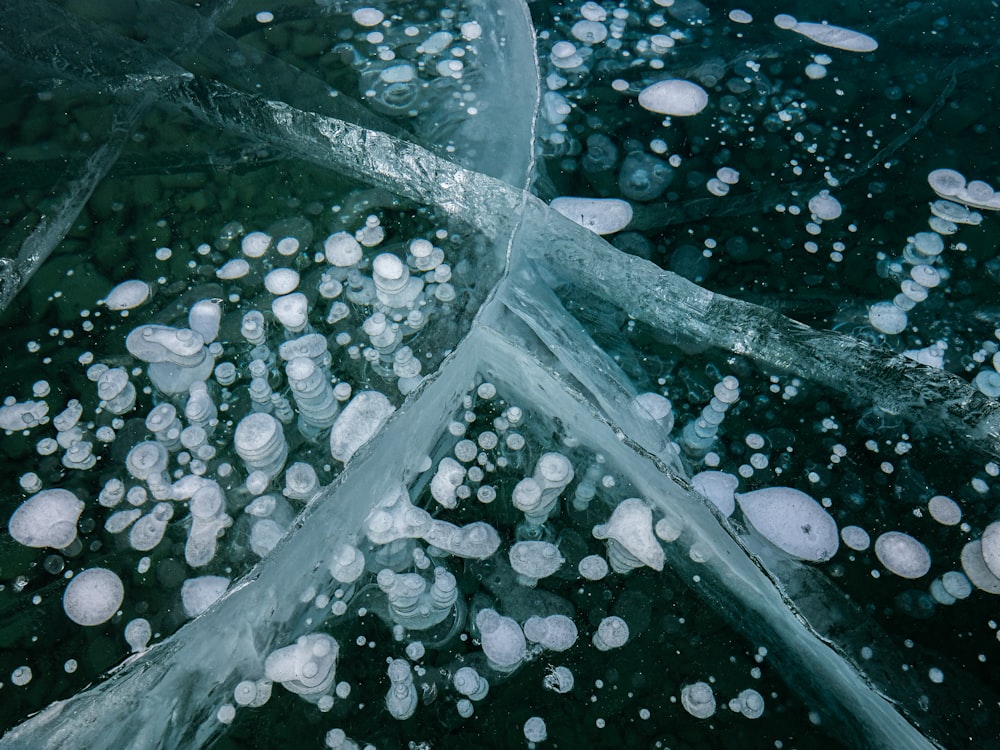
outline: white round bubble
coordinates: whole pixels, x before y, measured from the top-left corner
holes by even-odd
[[[707,181],[706,186],[708,192],[717,197],[722,197],[728,194],[730,189],[729,185],[716,178],[712,178]]]
[[[688,713],[696,718],[705,719],[715,714],[716,708],[716,699],[710,685],[702,681],[683,686],[681,693],[681,702],[683,707]]]
[[[752,719],[756,719],[763,715],[765,706],[763,696],[757,691],[753,689],[745,689],[738,695],[739,711],[747,718]]]
[[[592,0],[588,0],[580,9],[581,16],[587,20],[603,22],[607,17],[607,11],[599,4]]]
[[[1000,521],[996,521],[988,525],[984,531],[982,539],[982,555],[987,567],[994,576],[1000,577]]]
[[[266,275],[264,280],[265,288],[272,294],[278,296],[288,294],[296,290],[299,284],[300,276],[298,272],[293,269],[287,268],[279,268],[271,271]]]
[[[633,212],[631,205],[624,200],[575,197],[558,197],[551,202],[551,207],[567,218],[599,235],[611,234],[626,228],[632,218]]]
[[[148,300],[151,294],[151,288],[146,282],[139,280],[129,280],[119,284],[112,289],[104,300],[104,304],[111,310],[130,310],[138,307]]]
[[[608,35],[607,27],[603,24],[595,21],[586,20],[582,20],[575,23],[571,30],[572,36],[579,41],[588,44],[598,44],[604,41]]]
[[[839,546],[838,528],[835,520],[818,502],[804,492],[788,487],[772,487],[735,495],[746,519],[764,537],[773,544],[794,557],[815,562],[823,562],[833,557]]]
[[[480,24],[475,21],[470,21],[463,23],[460,27],[461,36],[468,41],[474,41],[482,36],[483,30]]]
[[[152,631],[150,622],[143,618],[138,618],[130,621],[126,626],[124,633],[125,639],[134,653],[138,653],[146,649],[152,636]]]
[[[263,232],[258,231],[247,234],[243,239],[241,243],[241,250],[246,257],[253,258],[257,258],[263,256],[270,247],[272,240],[271,236]]]
[[[953,597],[957,599],[964,599],[971,595],[972,589],[972,585],[969,579],[964,573],[957,571],[949,571],[942,576],[941,581],[944,590]]]
[[[1000,373],[992,369],[980,371],[974,378],[971,384],[985,395],[994,399],[1000,398]]]
[[[863,551],[868,549],[871,543],[870,536],[866,530],[858,526],[851,525],[844,527],[841,531],[841,537],[847,547],[856,551]]]
[[[911,268],[910,275],[912,280],[923,287],[929,289],[937,287],[940,284],[941,278],[940,272],[932,266],[925,264],[920,264]]]
[[[324,243],[324,251],[327,261],[331,264],[338,267],[350,267],[361,260],[363,253],[360,243],[350,234],[346,232],[337,232],[327,237]]]
[[[29,666],[19,666],[12,671],[10,679],[13,685],[20,687],[28,684],[31,680],[33,675]]]
[[[825,78],[827,74],[827,69],[824,65],[816,63],[810,63],[805,68],[805,73],[808,78],[812,80],[819,80]]]
[[[65,489],[54,488],[41,491],[29,498],[16,509],[9,521],[8,530],[12,538],[26,546],[36,548],[50,547],[60,549],[70,546],[77,537],[77,522],[84,509],[84,503],[73,493]]]
[[[977,539],[966,544],[963,548],[961,554],[962,569],[973,585],[979,590],[993,594],[1000,594],[1000,579],[991,572],[987,566],[983,557],[981,540]]]
[[[599,555],[588,555],[580,560],[578,567],[581,576],[588,580],[601,580],[609,573],[609,567],[607,561]]]
[[[842,212],[842,207],[839,201],[826,190],[822,190],[816,195],[811,198],[808,203],[809,210],[814,217],[819,220],[833,220],[841,216]]]
[[[961,521],[962,513],[960,506],[948,496],[938,495],[931,498],[928,504],[928,508],[931,515],[937,522],[943,525],[950,526],[956,525]]]
[[[728,185],[734,185],[738,183],[740,178],[740,174],[739,171],[731,167],[722,167],[717,170],[716,177],[722,182]]]
[[[724,516],[729,517],[735,510],[735,498],[734,494],[739,482],[737,477],[728,473],[712,470],[701,472],[692,477],[691,484],[696,491],[715,505]]]
[[[193,618],[205,611],[219,598],[225,593],[230,582],[228,578],[217,576],[202,576],[185,580],[181,589],[181,596],[183,609],[186,615]]]
[[[234,280],[245,277],[250,271],[249,263],[245,259],[239,258],[229,261],[216,270],[216,277],[222,280]]]
[[[524,736],[528,742],[535,743],[543,742],[547,737],[547,728],[544,720],[540,717],[535,716],[528,719],[525,723],[523,729]]]
[[[779,14],[774,17],[773,21],[778,28],[786,30],[794,29],[798,22],[796,18],[788,14]]]
[[[874,303],[869,310],[869,320],[871,324],[877,331],[890,335],[900,334],[908,325],[907,313],[890,301]]]
[[[257,697],[257,684],[249,680],[244,680],[237,684],[234,690],[234,699],[237,704],[243,706],[250,705]]]
[[[592,639],[593,644],[601,651],[606,651],[622,647],[626,644],[629,638],[629,629],[626,621],[617,616],[610,616],[602,619]]]
[[[352,14],[353,20],[359,25],[363,27],[374,27],[381,23],[384,19],[384,13],[380,10],[370,7],[363,7],[354,10]]]
[[[708,94],[702,87],[692,82],[680,79],[667,79],[648,86],[639,93],[638,102],[642,108],[654,113],[675,116],[692,116],[701,112],[708,105]]]
[[[966,193],[971,203],[978,204],[985,204],[993,200],[996,194],[992,186],[985,182],[980,180],[972,180],[966,186]]]
[[[966,184],[966,178],[960,172],[950,169],[937,169],[928,174],[928,182],[932,189],[940,196],[944,198],[955,196],[962,192],[965,188]]]
[[[879,560],[889,571],[903,578],[912,579],[920,578],[930,570],[931,560],[929,552],[923,544],[913,537],[901,532],[893,531],[884,533],[877,538],[874,546],[876,555]]]
[[[124,587],[120,578],[112,571],[101,568],[92,568],[83,571],[71,579],[63,597],[63,605],[66,615],[73,621],[80,625],[89,626],[99,625],[111,619],[118,610],[124,598]]]

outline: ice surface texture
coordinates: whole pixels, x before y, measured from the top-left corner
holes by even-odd
[[[325,585],[332,550],[352,540],[373,506],[415,477],[469,383],[485,375],[537,412],[557,416],[565,429],[605,455],[661,513],[685,516],[687,541],[711,552],[706,562],[697,564],[675,547],[668,547],[666,566],[702,580],[716,606],[745,634],[768,646],[785,678],[824,706],[845,735],[881,748],[929,748],[934,746],[841,655],[804,624],[795,604],[758,561],[682,480],[683,471],[654,425],[634,413],[635,388],[553,294],[551,280],[570,284],[617,305],[637,319],[782,370],[790,370],[893,412],[919,412],[928,426],[993,453],[1000,452],[1000,417],[997,405],[944,371],[930,371],[843,335],[809,328],[764,308],[707,291],[644,260],[620,252],[527,192],[537,91],[532,32],[525,7],[510,0],[496,30],[505,41],[510,78],[531,108],[511,106],[511,128],[479,128],[455,136],[458,163],[397,134],[370,129],[370,116],[361,124],[245,92],[228,84],[191,75],[152,49],[94,32],[83,20],[63,19],[78,40],[99,37],[116,53],[92,56],[82,44],[67,58],[65,75],[115,91],[128,103],[150,95],[206,123],[421,204],[436,206],[479,230],[492,244],[482,264],[500,280],[466,337],[371,441],[357,450],[345,472],[299,515],[289,537],[205,613],[93,687],[32,717],[0,739],[0,747],[203,747],[223,729],[209,709],[226,701],[229,686],[258,671],[264,655],[314,629],[320,615],[299,599],[301,590]],[[51,64],[46,36],[26,34],[22,43],[4,45],[6,55],[35,66]],[[59,14],[44,3],[22,2],[3,23],[28,31]],[[92,190],[114,157],[109,151],[79,179]],[[517,99],[509,87],[497,86],[498,111]],[[70,216],[85,200],[86,189],[60,215]],[[33,262],[18,268],[28,276]]]

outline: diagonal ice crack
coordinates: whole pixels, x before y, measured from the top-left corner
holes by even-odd
[[[551,266],[567,274],[586,291],[612,301],[624,302],[626,312],[654,327],[751,358],[772,369],[796,372],[857,398],[869,401],[891,413],[902,413],[981,453],[1000,456],[1000,403],[988,398],[955,375],[921,365],[905,357],[889,355],[855,338],[834,332],[817,330],[761,306],[716,294],[642,259],[618,251],[600,237],[572,222],[534,198],[499,180],[465,169],[416,145],[346,123],[272,103],[262,110],[272,117],[262,116],[254,98],[212,83],[180,79],[164,94],[199,118],[283,147],[288,152],[391,190],[419,202],[436,205],[494,238],[511,230],[513,220],[523,210],[534,233],[532,251]],[[372,154],[392,154],[387,163],[374,159]],[[620,289],[631,290],[625,300],[618,299]]]

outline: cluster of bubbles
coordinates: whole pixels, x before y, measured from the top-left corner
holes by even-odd
[[[558,12],[540,36],[540,59],[544,66],[543,135],[554,191],[573,190],[552,200],[552,207],[599,234],[619,234],[612,240],[620,249],[652,259],[699,283],[714,273],[734,274],[739,265],[769,256],[776,265],[786,260],[794,241],[752,224],[743,236],[708,237],[692,246],[662,230],[664,221],[677,219],[674,203],[698,196],[691,189],[698,186],[716,198],[749,199],[740,186],[758,187],[780,174],[795,182],[785,194],[759,203],[789,217],[808,216],[802,248],[816,259],[796,259],[804,285],[814,286],[824,277],[846,287],[844,263],[860,240],[858,220],[844,221],[844,207],[838,197],[844,178],[856,179],[865,154],[886,150],[877,130],[852,122],[824,121],[818,99],[829,92],[832,99],[858,96],[845,76],[832,91],[819,84],[835,66],[864,67],[882,51],[875,37],[831,22],[814,23],[779,13],[770,25],[739,8],[721,20],[699,2],[658,2],[634,9],[590,3]],[[925,365],[954,368],[965,355],[962,329],[913,320],[913,309],[936,290],[948,293],[955,259],[948,259],[947,243],[964,256],[970,248],[949,238],[962,225],[982,222],[980,211],[996,209],[995,190],[983,180],[969,181],[953,168],[933,169],[928,180],[940,199],[932,204],[929,228],[906,239],[901,255],[883,249],[875,252],[878,275],[900,285],[894,299],[868,304],[863,336],[889,338],[890,345]],[[792,32],[822,49],[803,70],[807,83],[796,89],[791,76],[771,75],[773,55],[764,40],[798,49],[783,32]],[[983,370],[975,385],[990,396],[1000,391],[1000,380],[993,370]],[[872,200],[886,189],[880,180],[872,180],[867,197],[852,189],[850,201]],[[987,340],[977,362],[996,352],[996,341]],[[785,154],[782,162],[763,163],[769,154]],[[858,296],[875,295],[866,279]],[[901,95],[891,86],[884,93],[891,102]],[[830,265],[819,266],[825,244]],[[736,262],[720,271],[717,258]],[[961,257],[961,266],[975,268],[972,258]],[[705,230],[701,227],[687,227],[688,236]],[[699,206],[700,215],[711,215],[714,209]]]
[[[695,2],[657,4],[637,11],[620,9],[606,15],[618,21],[618,34],[582,36],[553,44],[550,61],[556,68],[545,81],[569,102],[576,100],[585,127],[573,128],[549,121],[566,133],[582,133],[579,143],[550,152],[562,170],[582,176],[591,196],[558,197],[552,207],[601,235],[640,228],[644,202],[672,201],[685,195],[682,187],[668,194],[685,159],[675,151],[663,162],[643,152],[641,141],[626,142],[623,162],[615,134],[621,127],[612,114],[603,122],[600,89],[617,72],[610,88],[622,97],[635,96],[639,107],[662,118],[662,130],[646,142],[654,154],[670,154],[670,143],[700,118],[712,117],[715,136],[748,134],[742,145],[750,145],[754,128],[793,134],[791,145],[804,144],[810,157],[820,153],[819,122],[809,123],[810,100],[791,88],[784,107],[757,120],[761,107],[738,99],[756,90],[775,96],[782,82],[767,81],[760,61],[741,57],[731,70],[743,72],[743,65],[754,74],[721,85],[730,62],[684,70],[684,47],[692,43],[711,44],[701,31],[714,24],[708,9]],[[877,275],[899,284],[899,292],[892,300],[868,306],[867,323],[882,337],[907,336],[897,347],[919,363],[940,368],[958,361],[955,351],[947,363],[945,354],[963,343],[964,331],[950,331],[930,338],[913,322],[912,311],[935,290],[948,290],[952,274],[947,247],[964,254],[968,246],[950,239],[964,225],[979,226],[983,212],[997,209],[996,191],[984,180],[970,180],[953,168],[933,169],[926,179],[939,200],[931,201],[928,229],[909,236],[899,256],[880,251],[877,255]],[[789,554],[817,562],[833,559],[838,548],[837,525],[824,509],[837,501],[824,497],[822,504],[781,490],[760,489],[740,494],[743,520]],[[939,572],[921,595],[945,606],[968,597],[973,590],[992,593],[996,590],[994,554],[989,548],[989,519],[975,527],[962,525],[967,538],[951,563],[961,568]],[[831,51],[815,54],[803,72],[810,81],[824,80],[837,52],[863,56],[877,52],[880,44],[870,35],[829,23],[804,22],[784,13],[772,19],[778,31],[791,31]],[[873,548],[876,563],[905,580],[924,579],[933,568],[928,547],[910,534],[890,528],[877,535]],[[821,168],[825,187],[805,193],[805,205],[776,203],[777,212],[810,217],[804,231],[814,238],[843,217],[844,208],[836,194],[841,183],[833,166]],[[758,483],[781,470],[759,449],[748,462],[714,478],[718,488],[695,476],[729,516],[735,507],[732,492],[740,481]],[[712,238],[688,257],[678,247],[670,268],[699,281],[705,276],[705,260],[722,248],[737,261],[754,255],[743,238],[731,238],[723,245]],[[968,372],[984,361],[995,366],[978,371],[972,384],[991,398],[1000,394],[996,340],[988,340],[965,367]],[[803,521],[815,544],[809,552],[779,532],[782,512],[791,514],[799,502],[823,513]],[[707,183],[709,193],[722,198],[743,172],[723,162]],[[849,522],[842,531],[845,543],[856,552],[868,551],[871,543],[868,532]],[[756,21],[751,13],[735,9],[727,16],[733,27],[713,27],[741,38]],[[651,242],[628,231],[612,240],[625,250],[651,257]],[[928,485],[919,489],[923,507],[935,518],[943,503],[960,506]],[[691,422],[679,442],[688,457],[716,468],[719,456],[691,451]],[[836,239],[829,256],[835,264],[843,261],[851,243]],[[652,30],[668,29],[672,22],[681,28],[664,40],[649,36]],[[784,164],[796,178],[806,174],[803,164],[792,158]],[[589,22],[608,20],[587,5],[580,10]],[[970,482],[976,496],[988,492],[988,478]],[[896,446],[896,456],[906,455],[912,444],[905,434]],[[576,36],[576,28],[557,16],[555,28]],[[836,128],[826,145],[847,141],[844,130]],[[846,448],[839,443],[828,471],[842,461]],[[820,483],[825,472],[809,471],[805,485]],[[813,238],[803,244],[809,254],[817,254],[821,246]],[[776,511],[772,519],[754,518],[757,508]],[[878,453],[878,442],[868,439],[864,449]],[[891,461],[881,461],[882,472],[897,470]],[[634,190],[638,181],[651,188],[647,194]],[[796,128],[808,124],[814,140]],[[834,153],[828,152],[817,162],[829,164]],[[624,126],[635,133],[638,116]],[[846,231],[855,235],[860,227],[852,221]],[[673,66],[673,74],[649,73]],[[604,39],[621,40],[602,49]],[[730,150],[721,148],[715,164]],[[759,506],[754,501],[757,492],[763,492]],[[951,526],[961,523],[947,514]]]
[[[690,244],[665,228],[685,215],[686,207],[675,209],[682,201],[711,195],[719,205],[699,204],[693,217],[734,210],[722,204],[731,199],[740,213],[750,200],[789,216],[807,215],[805,251],[814,256],[824,247],[815,239],[830,222],[829,260],[842,263],[858,226],[836,224],[843,210],[835,194],[842,171],[850,170],[862,149],[881,147],[876,133],[849,120],[823,122],[817,94],[777,71],[773,44],[797,47],[781,34],[791,30],[813,44],[855,59],[839,61],[857,67],[879,48],[872,36],[829,23],[803,22],[783,13],[769,26],[740,8],[721,19],[700,2],[684,0],[631,8],[590,2],[558,12],[539,38],[544,85],[541,135],[557,211],[600,234],[619,234],[611,241],[623,251],[649,258],[698,283],[719,272],[718,257],[746,264],[767,256],[772,242],[788,243],[787,235],[770,237],[766,227],[748,225],[742,234]],[[822,80],[835,60],[826,52],[814,54],[803,72],[808,80]],[[770,199],[759,197],[761,186],[777,177],[791,181],[813,180],[801,194],[798,186],[785,193],[772,188]],[[687,227],[686,236],[702,231],[703,227]],[[780,254],[770,251],[775,264],[781,263]],[[779,153],[783,158],[764,161]]]
[[[195,280],[211,270],[219,283],[191,284],[188,309],[163,304],[157,285],[134,279],[117,284],[100,303],[108,312],[84,315],[87,334],[113,334],[125,328],[124,356],[107,337],[105,352],[84,351],[77,358],[94,390],[75,394],[53,418],[48,413],[68,394],[41,379],[32,385],[32,400],[6,399],[0,410],[0,425],[10,440],[33,441],[38,466],[18,478],[24,498],[9,517],[7,531],[18,544],[47,553],[39,569],[14,581],[17,592],[45,591],[47,577],[65,578],[62,607],[70,621],[89,628],[121,622],[123,612],[142,613],[120,628],[133,653],[144,651],[151,638],[167,635],[183,621],[168,606],[157,612],[143,592],[159,583],[179,590],[184,618],[196,617],[221,596],[231,582],[276,545],[302,506],[318,494],[421,381],[423,364],[440,362],[442,333],[434,321],[451,320],[464,287],[456,286],[442,247],[456,242],[444,229],[429,231],[430,238],[396,239],[374,214],[354,231],[336,231],[311,248],[312,229],[304,225],[284,236],[227,223],[212,244],[198,246]],[[160,247],[156,255],[168,260],[171,250]]]
[[[364,522],[359,543],[342,545],[330,567],[332,595],[314,592],[316,608],[328,609],[333,617],[319,629],[271,652],[261,674],[248,674],[235,686],[234,701],[218,708],[220,721],[232,721],[238,708],[263,705],[253,686],[278,683],[332,716],[349,717],[355,703],[374,701],[370,685],[338,681],[337,662],[348,643],[387,652],[384,709],[398,722],[429,712],[448,725],[471,719],[525,669],[541,678],[541,687],[561,696],[580,689],[575,673],[588,661],[584,650],[622,651],[648,628],[648,614],[630,606],[597,613],[599,601],[632,599],[610,591],[629,584],[641,570],[664,571],[665,545],[680,544],[685,519],[656,510],[642,497],[627,497],[633,491],[600,453],[593,453],[572,435],[562,434],[559,451],[539,446],[547,420],[505,400],[495,385],[485,380],[465,396],[459,410],[413,480],[382,498]],[[718,710],[712,678],[681,683],[671,700],[696,720],[711,718]],[[738,716],[754,720],[766,715],[766,699],[758,689],[742,686],[723,707]],[[637,399],[637,407],[669,423],[670,402],[651,392]],[[547,740],[550,730],[543,715],[524,719],[523,737],[534,746]],[[329,729],[325,741],[329,748],[357,747],[346,726]],[[356,634],[374,616],[381,625],[379,640]],[[766,649],[758,649],[749,679],[760,680]],[[536,663],[549,661],[543,673]]]
[[[876,408],[831,416],[826,392],[805,380],[772,375],[761,382],[761,373],[747,363],[738,363],[741,396],[727,408],[698,407],[696,398],[715,389],[715,402],[725,379],[712,364],[699,374],[686,369],[684,351],[648,342],[657,337],[639,326],[626,328],[644,355],[645,376],[635,371],[640,384],[645,377],[659,386],[654,393],[671,397],[679,419],[688,422],[676,437],[676,450],[692,475],[691,484],[770,570],[792,582],[801,575],[781,560],[791,558],[815,565],[857,605],[876,608],[885,615],[882,625],[909,644],[914,643],[913,620],[932,620],[947,633],[971,615],[978,626],[996,632],[996,620],[987,616],[992,595],[1000,594],[1000,523],[983,499],[990,496],[1000,470],[995,461],[964,461],[959,472],[934,471],[939,452],[932,442],[904,430],[902,421]],[[921,668],[925,685],[948,683],[948,661],[932,650],[903,669]],[[868,670],[878,647],[863,640],[846,642],[860,670]],[[988,648],[981,642],[968,644],[969,658],[985,665],[989,662]],[[718,428],[704,444],[692,442],[688,436],[714,422]],[[608,334],[592,324],[593,335],[604,338]],[[812,613],[821,623],[827,610]],[[871,466],[873,477],[857,467]],[[800,430],[814,436],[802,441]],[[652,379],[658,370],[669,374]]]
[[[1000,209],[1000,201],[995,200],[993,188],[981,181],[973,181],[967,190],[965,177],[955,170],[937,169],[928,174],[928,183],[940,199],[931,203],[930,231],[918,232],[906,242],[901,258],[890,258],[880,255],[879,264],[879,275],[897,280],[901,278],[900,291],[892,301],[875,303],[869,310],[869,319],[873,327],[881,333],[892,335],[902,333],[909,324],[908,313],[919,303],[927,299],[930,290],[947,283],[951,274],[942,261],[946,238],[955,234],[961,225],[980,225],[983,216],[974,208],[995,210]],[[943,350],[947,348],[947,342],[936,342],[918,351],[908,351],[907,355],[924,364],[937,367],[943,367]],[[986,377],[980,377],[974,384],[989,395],[997,395],[987,391]]]
[[[326,10],[342,12],[349,20],[350,28],[341,29],[331,45],[326,39],[300,41],[303,48],[315,43],[329,60],[337,60],[351,71],[360,98],[372,111],[402,123],[428,116],[440,124],[476,116],[478,112],[474,96],[462,86],[464,77],[476,74],[479,53],[477,42],[484,33],[483,27],[475,20],[465,18],[452,8],[412,7],[403,13],[371,6],[355,7],[345,14],[345,8],[330,7]],[[255,16],[263,28],[265,41],[269,41],[267,32],[280,20],[271,12],[262,11]],[[276,33],[270,38],[286,40],[284,34]],[[319,6],[331,5],[320,1]]]
[[[464,397],[461,408],[414,480],[383,499],[364,522],[362,541],[335,549],[329,569],[331,593],[313,592],[315,606],[331,614],[322,627],[268,653],[260,673],[245,673],[232,687],[232,700],[216,707],[216,719],[226,725],[236,721],[241,710],[265,706],[277,685],[343,720],[357,703],[377,702],[368,686],[337,677],[347,644],[387,649],[388,682],[382,702],[391,717],[403,722],[443,700],[456,722],[468,719],[521,670],[547,658],[550,667],[537,675],[543,688],[557,694],[572,693],[585,650],[620,651],[649,628],[647,618],[628,596],[609,594],[644,570],[664,571],[665,545],[679,544],[685,519],[653,510],[604,459],[570,435],[562,435],[559,450],[545,449],[546,421],[505,400],[492,383],[482,382]],[[330,476],[330,465],[287,461],[306,454],[328,463],[325,445],[351,407],[349,402],[326,429],[306,421],[284,423],[247,396],[242,403],[220,392],[214,417],[198,427],[183,408],[185,426],[175,412],[144,426],[150,432],[127,451],[124,474],[103,483],[96,512],[106,512],[105,531],[145,553],[136,566],[142,575],[171,561],[157,552],[162,538],[189,535],[183,551],[188,568],[226,573],[188,576],[179,588],[185,617],[197,617],[225,593],[245,554],[266,555],[292,517],[292,503],[308,502],[320,488],[318,475]],[[90,627],[111,624],[136,655],[165,634],[155,612],[124,622],[125,599],[136,595],[129,577],[102,566],[67,572],[62,606],[73,623]],[[61,560],[80,557],[78,525],[86,506],[72,491],[35,488],[10,519],[10,532],[22,545],[56,548]],[[739,398],[735,377],[720,380],[715,395],[673,450],[699,456],[711,445],[726,409]],[[713,717],[718,708],[712,682],[692,676],[672,699],[695,720]],[[804,559],[826,559],[831,551],[815,548],[814,536],[789,540],[788,528],[770,529],[758,520],[759,529],[775,544]],[[766,700],[759,690],[739,684],[724,709],[752,720],[764,716]],[[634,409],[669,432],[674,420],[670,401],[655,392],[637,396]],[[157,328],[157,342],[173,353],[197,328]],[[524,738],[537,745],[549,736],[544,717],[531,715],[524,722]],[[798,524],[819,514],[807,499],[783,504],[782,517],[798,512]],[[327,732],[327,747],[359,747],[342,726]],[[198,445],[216,448],[213,455],[190,448],[185,432],[196,427],[211,434]],[[301,343],[301,331],[283,332],[277,316],[267,324],[287,343]],[[205,398],[205,381],[195,379],[180,399]],[[350,419],[350,432],[369,437],[377,425]],[[20,665],[11,677],[14,684],[28,684],[32,666]],[[374,616],[382,624],[371,641],[358,634]],[[623,604],[596,616],[594,605],[614,599]],[[263,354],[260,345],[247,340],[234,347]],[[745,514],[751,518],[752,493],[740,499]],[[692,546],[691,560],[706,560],[709,553]],[[178,528],[173,508],[190,511]],[[758,657],[747,679],[761,680]],[[334,263],[321,263],[320,285]],[[77,439],[94,426],[83,422]],[[791,700],[771,690],[773,700]],[[117,510],[123,499],[134,508]],[[172,404],[165,398],[153,412]],[[93,418],[102,421],[105,406]]]

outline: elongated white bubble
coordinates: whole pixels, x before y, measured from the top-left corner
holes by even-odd
[[[599,235],[613,234],[626,228],[634,215],[630,203],[617,199],[607,199],[568,197],[560,197],[552,200],[551,207],[564,216]]]
[[[915,579],[923,577],[931,568],[931,558],[928,550],[923,544],[913,537],[902,532],[892,531],[881,535],[876,539],[874,547],[876,555],[881,563],[894,574],[907,579]]]
[[[799,490],[785,487],[773,487],[735,495],[740,507],[748,521],[769,541],[786,552],[801,559],[816,562],[826,561],[835,554],[839,546],[838,528],[835,520],[817,501]]]
[[[110,309],[118,311],[135,309],[145,303],[151,295],[151,289],[146,282],[139,280],[131,280],[120,283],[112,289],[104,300],[104,304]]]
[[[9,534],[19,543],[29,547],[43,547],[62,548],[70,546],[77,537],[77,523],[84,509],[84,503],[73,493],[67,490],[54,488],[42,491],[30,497],[17,508],[11,517],[8,526]]]

